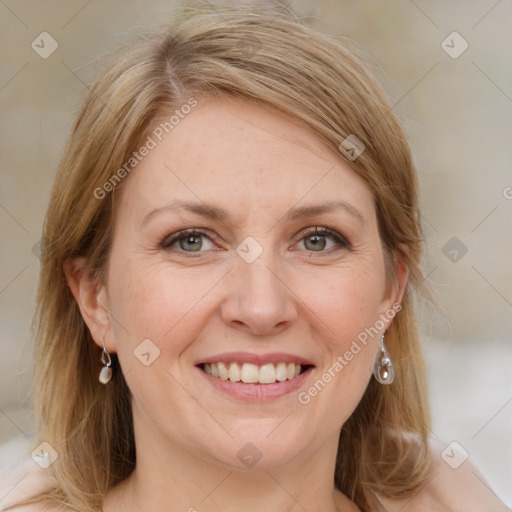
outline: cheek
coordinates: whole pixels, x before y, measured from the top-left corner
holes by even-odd
[[[222,276],[222,271],[205,273],[197,269],[170,269],[164,262],[152,263],[143,257],[136,257],[123,260],[109,272],[109,296],[112,314],[115,318],[113,324],[114,336],[120,356],[128,350],[132,350],[145,339],[150,339],[161,348],[165,346],[166,352],[179,353],[202,327],[203,315],[198,314],[201,302]]]
[[[193,341],[200,335],[208,318],[201,308],[201,301],[219,280],[223,272],[218,276],[193,274],[188,270],[178,269],[170,270],[167,265],[148,263],[147,259],[128,258],[109,272],[109,293],[112,314],[116,318],[112,323],[117,355],[134,402],[133,407],[145,414],[138,414],[139,418],[161,418],[156,422],[166,426],[169,410],[186,418],[194,418],[200,413],[180,383],[185,381],[181,367],[182,355]],[[171,431],[167,425],[167,435]],[[177,428],[176,436],[180,435]]]
[[[306,303],[318,318],[317,327],[326,355],[317,371],[316,380],[298,397],[302,404],[314,404],[322,410],[324,414],[333,419],[330,427],[343,424],[358,404],[366,388],[372,372],[376,355],[379,345],[382,323],[380,316],[385,283],[384,275],[365,267],[345,269],[334,272],[327,283],[309,296]]]
[[[356,338],[362,332],[374,325],[381,311],[385,282],[383,273],[373,270],[368,266],[352,267],[333,269],[327,278],[322,280],[322,285],[311,288],[309,292],[304,287],[309,280],[303,281],[301,295],[305,303],[324,324],[325,332],[331,334],[334,338],[331,344],[333,348],[344,349],[347,343]]]

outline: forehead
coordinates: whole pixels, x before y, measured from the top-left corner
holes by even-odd
[[[283,203],[289,208],[296,204],[326,202],[341,199],[351,199],[362,209],[373,209],[372,193],[364,182],[343,159],[300,121],[269,107],[238,99],[222,100],[200,100],[198,105],[164,136],[136,167],[123,187],[120,203],[131,210],[143,210],[175,199],[213,202],[246,214],[252,209],[259,209],[261,214],[276,210],[272,207]]]

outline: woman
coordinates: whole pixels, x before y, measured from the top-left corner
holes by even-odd
[[[37,426],[34,458],[42,468],[30,485],[14,485],[9,503],[13,510],[141,511],[297,510],[348,511],[506,510],[467,460],[456,471],[440,458],[443,447],[428,441],[429,418],[424,369],[411,301],[424,287],[420,266],[422,239],[415,172],[405,134],[387,99],[359,60],[343,44],[271,9],[216,9],[188,15],[166,32],[148,33],[123,49],[97,79],[79,113],[60,164],[47,213],[36,323],[38,327],[34,389]],[[34,496],[23,503],[15,497],[19,491]]]

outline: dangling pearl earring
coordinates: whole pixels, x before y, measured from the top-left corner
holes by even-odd
[[[381,345],[380,350],[377,355],[374,367],[373,373],[375,377],[380,383],[384,385],[388,385],[392,383],[394,379],[394,370],[393,365],[390,358],[385,346],[384,339],[384,334],[381,337]]]
[[[100,356],[100,362],[104,365],[100,373],[99,378],[99,382],[103,384],[107,384],[111,379],[112,375],[111,360],[109,352],[106,350],[105,346],[104,337],[103,340],[103,349]]]

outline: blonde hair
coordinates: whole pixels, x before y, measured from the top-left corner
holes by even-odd
[[[374,195],[381,239],[389,264],[398,253],[406,258],[410,281],[399,312],[385,336],[395,368],[395,382],[385,387],[372,379],[359,405],[341,430],[334,484],[364,511],[376,509],[375,493],[392,498],[404,498],[424,484],[429,473],[428,427],[430,422],[423,364],[411,294],[424,286],[420,265],[423,241],[418,206],[416,175],[406,136],[388,100],[353,50],[338,38],[319,33],[295,17],[268,6],[239,9],[224,8],[187,10],[172,28],[148,31],[122,48],[98,76],[78,114],[60,162],[44,226],[41,269],[35,325],[36,329],[33,394],[36,423],[35,445],[46,440],[60,455],[50,468],[56,485],[38,498],[80,511],[99,510],[106,491],[128,476],[136,464],[129,388],[119,370],[107,387],[98,383],[99,349],[93,341],[68,286],[63,269],[64,262],[75,255],[87,256],[90,268],[101,279],[107,263],[112,235],[113,195],[98,200],[98,191],[125,165],[158,123],[192,99],[236,97],[268,105],[297,119],[343,157],[338,148],[341,142],[353,133],[366,147],[357,159],[345,162],[365,181]],[[388,266],[387,278],[393,278],[393,266]]]

